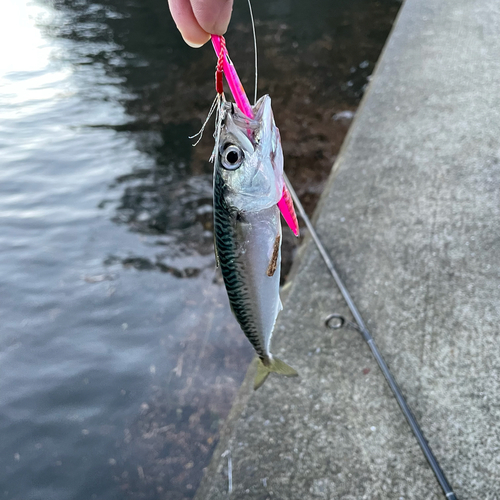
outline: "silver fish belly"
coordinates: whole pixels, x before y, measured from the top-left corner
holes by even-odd
[[[296,371],[270,353],[270,342],[277,316],[282,307],[279,295],[281,256],[281,229],[280,214],[277,205],[283,188],[282,155],[279,133],[274,123],[269,96],[263,96],[254,107],[255,120],[246,117],[233,105],[223,102],[221,111],[219,137],[215,152],[214,193],[214,226],[216,253],[232,310],[243,331],[253,346],[259,358],[254,388],[262,386],[270,371],[290,376],[297,375]]]

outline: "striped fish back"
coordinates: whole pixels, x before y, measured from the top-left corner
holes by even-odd
[[[248,287],[245,281],[245,264],[241,258],[236,228],[237,223],[237,211],[227,205],[224,194],[226,188],[222,177],[216,167],[214,185],[214,224],[215,242],[220,266],[225,285],[232,310],[240,326],[261,359],[267,358],[261,334],[256,324],[253,310],[254,306]]]

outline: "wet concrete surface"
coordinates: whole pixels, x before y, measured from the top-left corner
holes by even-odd
[[[316,211],[316,228],[374,336],[459,499],[498,499],[500,430],[498,325],[500,296],[499,253],[500,215],[500,95],[488,88],[500,79],[500,9],[495,1],[406,0]],[[201,500],[228,498],[275,499],[436,499],[445,498],[360,334],[348,329],[333,331],[324,327],[325,316],[334,312],[350,316],[312,241],[307,237],[292,271],[283,311],[276,328],[272,351],[299,371],[300,379],[271,377],[259,391],[252,393],[253,367],[248,373],[210,465],[195,498]],[[228,455],[230,451],[232,470],[232,494],[228,496]]]

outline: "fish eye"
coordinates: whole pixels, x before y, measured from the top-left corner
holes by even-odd
[[[235,170],[240,167],[243,160],[243,152],[238,146],[234,145],[226,145],[222,153],[222,164],[225,169],[230,170]]]

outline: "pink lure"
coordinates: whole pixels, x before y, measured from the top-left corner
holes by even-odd
[[[254,118],[251,106],[234,66],[228,56],[227,49],[224,48],[223,65],[223,71],[229,87],[238,107],[244,114],[250,118]],[[285,184],[283,185],[283,193],[281,198],[277,205],[285,220],[295,236],[299,236],[299,228],[297,218],[295,212],[292,198]],[[218,57],[221,50],[221,37],[217,35],[212,35],[211,39],[215,51]]]

